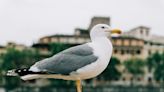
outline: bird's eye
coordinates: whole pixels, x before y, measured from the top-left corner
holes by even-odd
[[[106,27],[103,26],[100,28],[104,29]]]

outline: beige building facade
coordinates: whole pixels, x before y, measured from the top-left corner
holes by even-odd
[[[30,48],[26,46],[21,44],[17,44],[13,42],[9,42],[4,46],[0,46],[0,56],[3,56],[6,52],[7,54],[7,50],[11,48],[13,48],[19,51],[22,51],[26,49],[28,49]]]
[[[118,38],[112,38],[113,48],[114,46],[113,51],[113,56],[118,58],[122,62],[128,59],[134,58],[138,58],[145,59],[144,53],[145,55],[144,46],[144,40],[130,37],[120,37]]]
[[[135,58],[146,59],[149,55],[154,53],[156,52],[163,53],[164,51],[164,43],[156,41],[156,43],[153,39],[162,38],[159,40],[164,40],[162,37],[155,36],[157,37],[153,38],[153,37],[150,33],[150,28],[148,27],[143,26],[139,26],[123,33],[121,36],[122,37],[115,38],[111,38],[111,40],[113,44],[114,49],[113,52],[113,56],[116,57],[122,61],[122,62],[128,59]],[[73,35],[55,35],[43,37],[35,44],[42,44],[57,43],[72,44],[76,45],[85,43],[90,41],[89,35],[89,31],[93,26],[97,24],[102,23],[110,25],[110,18],[108,17],[93,17],[89,26],[87,29],[77,28],[75,30]],[[46,51],[46,49],[42,49],[44,50],[45,53]]]

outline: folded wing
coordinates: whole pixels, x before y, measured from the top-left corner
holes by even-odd
[[[38,62],[31,67],[30,69],[33,70],[31,69],[36,69],[36,67],[39,71],[43,71],[49,73],[56,74],[60,74],[67,75],[74,71],[78,70],[79,69],[96,61],[98,57],[94,55],[93,50],[91,47],[86,44],[82,45],[81,45],[70,48],[59,53],[51,57]]]

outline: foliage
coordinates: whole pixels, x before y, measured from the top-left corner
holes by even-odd
[[[20,84],[20,79],[18,78],[11,77],[7,77],[5,76],[5,72],[6,72],[11,69],[16,69],[25,67],[29,67],[31,65],[40,58],[38,58],[39,56],[39,55],[36,51],[28,50],[19,51],[15,49],[11,48],[9,49],[8,49],[6,54],[4,54],[1,58],[2,60],[0,70],[1,77],[0,79],[5,81],[3,81],[3,85],[4,83],[6,87],[12,87],[10,86],[14,87]]]
[[[51,51],[53,55],[58,53],[68,48],[73,46],[74,45],[60,43],[51,43],[50,45]]]
[[[13,48],[9,48],[11,49],[8,49],[6,54],[3,55],[0,59],[1,66],[0,69],[0,75],[4,75],[2,76],[0,76],[1,82],[0,80],[0,84],[2,84],[2,80],[6,80],[5,81],[5,82],[3,81],[3,85],[4,83],[6,88],[7,87],[9,89],[17,86],[21,84],[20,79],[16,77],[7,77],[3,76],[6,75],[3,73],[11,69],[25,68],[26,66],[26,68],[30,66],[42,58],[38,51],[36,50],[30,50],[26,49],[22,51],[19,51]],[[54,55],[55,54],[61,51],[70,47],[72,46],[70,45],[57,43],[53,43],[49,45],[51,46],[51,50],[52,51]],[[67,82],[60,80],[54,80],[56,81],[51,81],[52,84],[56,86],[58,85],[58,86],[60,85],[68,84],[72,83],[70,82],[65,83]]]
[[[134,75],[134,76],[139,75],[140,75],[144,74],[144,70],[145,62],[143,60],[139,59],[131,59],[126,61],[125,60],[124,64],[128,72]]]
[[[104,80],[118,80],[120,78],[121,74],[116,67],[116,66],[120,65],[120,62],[117,58],[113,57],[112,57],[110,61],[110,62],[105,70],[99,77],[99,78],[103,77]]]
[[[152,71],[152,69],[156,70],[154,72],[154,76],[157,81],[162,80],[164,81],[164,52],[161,54],[160,54],[157,52],[153,54],[149,57],[148,56],[147,62],[148,68],[149,66],[149,71]]]
[[[157,67],[158,64],[162,58],[159,53],[155,52],[157,53],[152,54],[151,56],[147,58],[147,64],[150,70],[154,67]]]
[[[5,55],[4,54],[2,58],[3,60],[2,67],[0,67],[4,70],[7,70],[15,68],[29,67],[29,66],[39,59],[38,56],[39,58],[39,54],[36,52],[34,52],[30,50],[26,50],[20,51],[13,49],[8,49],[6,54]]]

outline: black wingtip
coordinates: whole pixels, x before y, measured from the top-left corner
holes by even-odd
[[[30,74],[48,74],[45,72],[37,72],[29,71],[29,68],[25,68],[21,69],[14,69],[10,70],[5,74],[8,76],[22,76]]]
[[[14,69],[7,71],[6,75],[9,76],[20,76],[27,75],[29,73],[29,69],[28,68],[25,68],[21,69]]]

